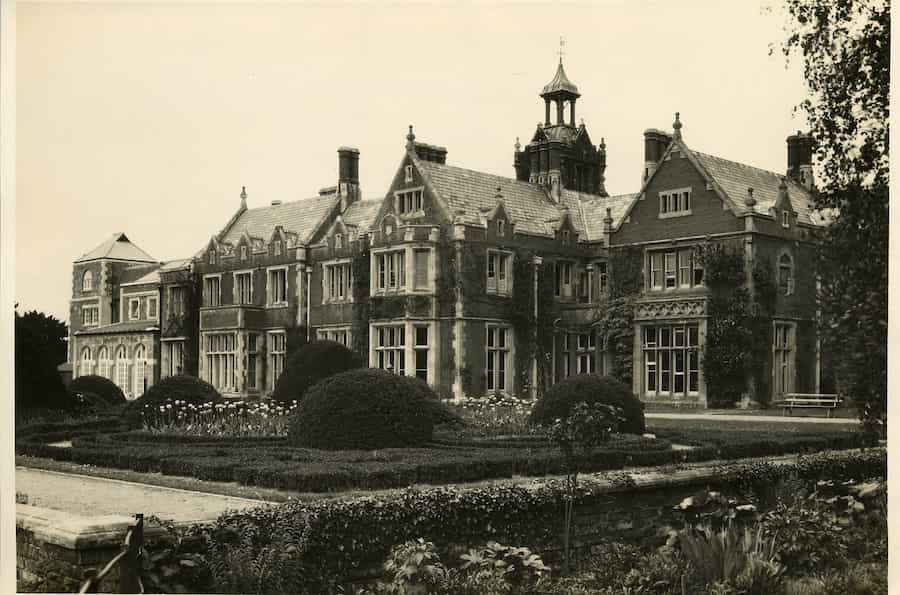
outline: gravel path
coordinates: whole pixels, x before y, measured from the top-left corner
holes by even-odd
[[[650,419],[696,420],[711,421],[736,421],[745,422],[749,425],[753,423],[802,423],[848,425],[856,425],[860,423],[858,419],[816,417],[812,416],[788,415],[782,416],[703,413],[645,412],[645,418]]]
[[[267,503],[263,501],[196,492],[117,480],[17,467],[15,492],[27,496],[27,504],[66,511],[85,516],[107,515],[112,514],[128,515],[142,513],[181,523],[216,519],[223,511],[257,507]]]

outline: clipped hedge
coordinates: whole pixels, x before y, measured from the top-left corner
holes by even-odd
[[[291,419],[288,430],[289,442],[297,446],[330,450],[369,450],[423,445],[432,439],[436,396],[429,395],[432,391],[420,380],[396,375],[380,369],[358,369],[337,374],[315,385],[308,391]]]
[[[342,372],[363,367],[363,362],[359,355],[338,342],[321,340],[308,343],[299,348],[287,361],[273,391],[272,399],[286,404],[295,400],[300,401],[311,387],[322,380]]]
[[[575,405],[582,402],[590,404],[599,403],[615,406],[622,410],[625,421],[620,424],[618,431],[635,434],[643,434],[646,430],[644,416],[644,404],[634,396],[629,387],[612,377],[593,374],[579,374],[568,378],[554,385],[537,400],[529,418],[529,423],[536,425],[548,425],[557,419],[567,417]]]
[[[414,484],[446,484],[519,476],[539,476],[565,473],[565,460],[555,448],[531,444],[505,447],[446,445],[440,447],[389,449],[374,451],[325,451],[290,447],[284,439],[245,439],[152,435],[145,432],[130,432],[122,434],[99,434],[96,426],[89,430],[52,426],[17,438],[16,453],[100,466],[169,474],[303,492],[327,492],[354,489],[376,489],[404,487]],[[747,457],[751,455],[770,456],[801,452],[811,447],[826,449],[846,449],[866,444],[859,433],[841,433],[817,437],[789,435],[778,441],[766,436],[758,442],[751,439],[729,446],[709,444],[688,450],[659,449],[651,440],[632,438],[621,443],[614,441],[590,455],[586,469],[593,472],[618,469]],[[73,438],[72,448],[49,446],[50,442]]]
[[[126,402],[126,397],[120,388],[112,381],[102,376],[96,375],[79,376],[71,382],[69,389],[72,393],[91,393],[101,398],[109,405],[121,404]]]

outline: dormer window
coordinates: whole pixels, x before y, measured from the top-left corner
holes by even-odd
[[[282,244],[280,240],[276,240],[274,243],[274,255],[276,256],[280,256],[282,252]]]
[[[782,227],[787,228],[791,227],[790,226],[790,213],[787,211],[782,211]]]
[[[497,226],[497,236],[500,237],[504,237],[505,235],[505,220],[500,219],[496,222]]]
[[[659,218],[664,218],[690,215],[692,205],[691,188],[682,188],[680,189],[670,190],[659,193]]]
[[[409,191],[399,192],[396,194],[397,202],[397,212],[401,215],[410,215],[423,213],[423,191],[419,189]]]
[[[343,244],[342,239],[343,241],[343,237],[341,233],[336,233],[334,237],[334,249],[341,249]]]
[[[247,259],[248,251],[247,246],[243,245],[240,248],[240,258],[243,262]]]
[[[413,166],[411,165],[406,165],[405,168],[405,183],[409,183],[413,181]]]
[[[208,256],[208,263],[211,265],[215,264],[215,252],[211,249]]]

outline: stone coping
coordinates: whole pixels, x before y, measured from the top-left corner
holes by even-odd
[[[135,522],[134,517],[119,515],[108,515],[87,517],[64,511],[16,503],[16,529],[31,532],[38,540],[68,549],[78,550],[119,546],[124,545],[124,538],[128,530]],[[148,526],[145,518],[144,533],[145,540],[153,540],[167,535],[166,529],[156,526]]]

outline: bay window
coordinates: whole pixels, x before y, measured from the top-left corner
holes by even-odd
[[[642,348],[644,364],[644,386],[645,394],[650,397],[678,398],[697,394],[699,389],[699,328],[697,324],[682,324],[678,325],[663,325],[645,326],[642,330]]]
[[[405,326],[401,324],[375,327],[375,343],[374,347],[376,367],[388,370],[400,375],[405,375],[406,370],[405,347]]]
[[[210,333],[205,335],[205,380],[221,391],[234,391],[236,387],[235,363],[236,359],[236,342],[234,333]]]

